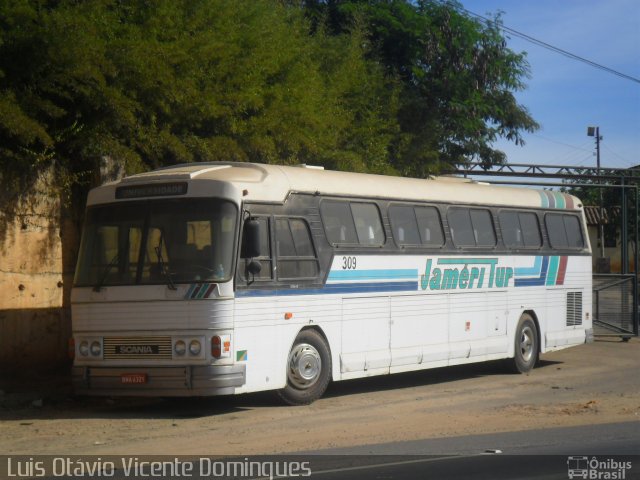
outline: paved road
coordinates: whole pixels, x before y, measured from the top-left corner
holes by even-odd
[[[359,478],[401,479],[466,479],[475,478],[498,479],[568,479],[568,459],[588,458],[582,461],[582,466],[587,466],[595,459],[604,466],[593,469],[596,476],[587,478],[620,478],[629,479],[640,478],[640,422],[628,422],[564,428],[543,429],[483,435],[475,435],[392,443],[324,450],[309,452],[315,455],[327,455],[327,460],[313,460],[314,479],[331,480]],[[626,468],[626,462],[631,462],[631,469]]]
[[[348,447],[344,448],[316,450],[308,453],[336,455],[475,455],[498,450],[507,455],[640,455],[640,421],[570,427],[539,429],[478,435],[461,436]]]

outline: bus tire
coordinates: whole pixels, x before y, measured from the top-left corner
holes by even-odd
[[[523,313],[519,321],[516,329],[514,341],[515,353],[509,364],[511,370],[515,373],[527,373],[532,370],[537,363],[539,352],[539,338],[534,319],[527,313]]]
[[[287,358],[287,382],[286,387],[278,391],[279,396],[289,405],[307,405],[320,398],[325,391],[330,381],[331,359],[329,348],[324,338],[316,330],[308,329],[299,333]]]

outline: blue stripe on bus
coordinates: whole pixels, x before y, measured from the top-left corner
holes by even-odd
[[[556,200],[552,192],[548,191],[546,191],[547,196],[549,200],[549,208],[556,208]]]
[[[534,264],[532,267],[523,267],[515,269],[515,274],[517,277],[522,276],[539,276],[541,269],[543,257],[541,256],[536,256]]]
[[[192,294],[197,287],[197,284],[191,284],[187,292],[184,297],[186,299],[190,299]]]
[[[396,279],[414,279],[418,278],[418,269],[375,269],[373,270],[344,270],[332,271],[329,273],[328,280],[367,280]]]
[[[236,297],[280,296],[299,295],[347,294],[356,293],[396,292],[399,291],[418,291],[418,281],[401,282],[352,283],[332,284],[328,284],[321,288],[299,289],[280,289],[258,290],[242,290],[236,291]]]
[[[549,260],[549,257],[545,256],[542,261],[540,276],[536,278],[515,278],[514,283],[514,287],[527,286],[541,286],[545,285]]]

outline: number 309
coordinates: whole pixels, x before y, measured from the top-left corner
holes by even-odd
[[[343,260],[342,267],[343,270],[352,269],[356,269],[356,257],[350,256],[343,256],[342,259]]]

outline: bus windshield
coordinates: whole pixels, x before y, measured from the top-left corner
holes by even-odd
[[[75,286],[93,286],[97,291],[103,286],[166,284],[171,288],[180,283],[209,282],[224,282],[231,278],[237,227],[237,207],[232,203],[221,199],[191,198],[189,199],[141,201],[95,206],[88,209],[82,236],[78,264],[74,281]]]

